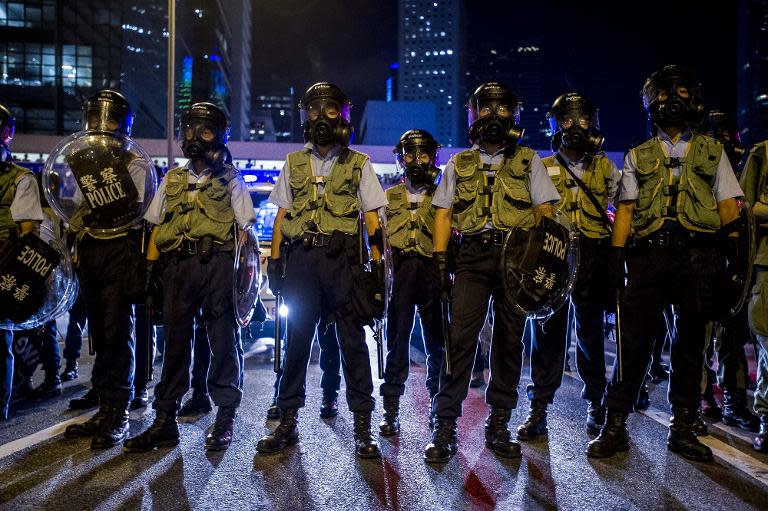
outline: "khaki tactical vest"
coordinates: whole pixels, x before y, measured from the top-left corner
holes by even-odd
[[[559,163],[555,155],[543,159],[544,165],[548,168],[558,168],[558,173],[549,172],[549,175],[557,189],[561,199],[556,206],[567,214],[580,233],[590,238],[604,238],[610,234],[601,215],[587,195],[579,186],[574,193],[573,189],[577,186],[569,171]],[[596,155],[584,169],[581,179],[589,188],[605,212],[608,205],[608,184],[611,178],[612,168],[610,160],[604,155]]]
[[[217,175],[212,175],[203,182],[199,181],[193,185],[189,184],[189,170],[185,168],[174,168],[167,172],[165,190],[167,199],[165,217],[157,232],[156,245],[161,251],[166,252],[177,248],[185,239],[198,240],[206,236],[212,236],[214,241],[223,242],[231,239],[235,219],[231,201],[229,182],[238,177],[238,171],[230,166],[225,166],[223,172]],[[194,197],[190,202],[188,191],[197,190]]]
[[[692,231],[712,233],[719,229],[721,224],[713,189],[717,169],[724,147],[712,138],[696,134],[690,140],[688,152],[680,161],[681,166],[679,179],[672,174],[670,158],[663,151],[661,141],[656,136],[633,149],[637,168],[636,175],[639,187],[639,193],[635,204],[632,228],[634,235],[638,237],[645,237],[658,230],[667,219],[676,220],[685,228]]]
[[[433,250],[432,230],[434,219],[434,209],[432,205],[432,196],[426,193],[421,202],[409,202],[407,187],[402,183],[387,190],[386,193],[388,204],[386,209],[387,219],[386,229],[389,243],[392,247],[400,249],[406,252],[411,252],[415,251],[424,256],[431,257]]]
[[[18,234],[18,226],[12,217],[11,208],[15,195],[19,181],[26,175],[32,175],[31,171],[10,162],[0,162],[0,240],[4,240],[11,237],[13,233]]]
[[[531,198],[529,177],[531,162],[535,153],[532,149],[520,146],[512,157],[506,157],[500,165],[485,165],[481,163],[479,150],[472,149],[457,153],[454,157],[456,180],[456,188],[453,200],[453,224],[464,234],[473,234],[481,231],[487,223],[491,222],[494,228],[507,230],[515,226],[530,228],[535,224]],[[495,176],[488,177],[485,171],[495,171]]]
[[[287,164],[289,169],[289,183],[293,198],[292,204],[287,210],[281,225],[282,234],[290,239],[296,239],[308,232],[316,232],[329,234],[336,230],[348,235],[357,234],[360,205],[358,194],[363,165],[368,161],[368,155],[346,148],[339,157],[328,176],[316,176],[311,161],[310,150],[304,149],[287,155]],[[320,185],[324,186],[323,194],[319,196],[318,189]]]

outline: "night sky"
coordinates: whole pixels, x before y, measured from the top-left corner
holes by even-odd
[[[466,3],[466,26],[467,48],[479,37],[502,47],[513,47],[519,39],[537,38],[541,43],[546,72],[543,88],[544,97],[553,99],[565,90],[580,90],[593,98],[600,106],[602,128],[607,138],[605,149],[621,151],[646,136],[645,116],[638,92],[645,77],[660,66],[670,63],[689,65],[697,71],[703,84],[705,102],[733,114],[736,106],[737,51],[736,2],[721,2],[717,5],[685,1],[663,3],[633,2],[631,17],[620,14],[617,2],[511,2],[476,0]],[[389,72],[389,64],[397,60],[397,2],[370,0],[282,0],[278,2],[254,1],[254,82],[286,87],[293,84],[299,93],[317,80],[336,81],[350,96],[354,104],[353,119],[358,122],[367,99],[384,99],[384,84]],[[621,2],[622,11],[626,11],[630,2]]]

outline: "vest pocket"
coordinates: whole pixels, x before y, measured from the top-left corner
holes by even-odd
[[[464,211],[474,203],[477,197],[478,183],[478,179],[470,179],[466,180],[457,181],[454,199],[454,208],[460,211]]]
[[[532,205],[532,199],[525,179],[521,178],[512,178],[504,176],[498,176],[497,175],[505,201],[507,202],[517,209],[529,209]]]
[[[686,216],[688,221],[694,225],[708,230],[717,229],[720,224],[720,218],[717,209],[717,203],[712,190],[707,182],[695,172],[687,172],[686,180],[687,184],[686,189],[679,192],[685,193],[683,207],[683,212]]]

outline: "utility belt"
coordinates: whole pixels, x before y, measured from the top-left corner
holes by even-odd
[[[167,254],[178,258],[184,258],[198,255],[204,258],[210,257],[212,253],[230,252],[234,251],[234,240],[229,240],[222,243],[215,242],[211,236],[206,236],[198,240],[192,240],[184,239],[180,245],[176,248],[167,252]]]
[[[640,238],[634,238],[631,247],[636,248],[661,247],[686,248],[709,248],[716,247],[721,243],[721,239],[714,233],[706,233],[690,231],[681,226],[678,222],[672,222],[668,221],[661,229],[647,236]]]
[[[463,235],[459,243],[462,245],[466,243],[478,243],[485,247],[498,247],[503,246],[509,231],[497,229],[490,229],[492,230],[487,230],[471,235]]]
[[[404,260],[409,259],[418,259],[427,262],[431,263],[432,259],[431,257],[422,255],[417,250],[411,250],[407,251],[399,248],[392,248],[391,252],[393,264],[397,269],[401,265]]]
[[[330,234],[315,232],[305,232],[299,237],[291,239],[288,243],[289,249],[301,247],[305,249],[316,247],[327,247],[328,251],[333,254],[341,253],[342,251],[358,247],[358,234],[346,234],[340,231],[334,231]]]

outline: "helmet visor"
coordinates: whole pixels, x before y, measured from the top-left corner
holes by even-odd
[[[432,145],[423,145],[410,144],[400,147],[396,154],[396,159],[399,166],[403,170],[408,166],[414,164],[431,164],[437,166],[439,165],[438,161],[437,148]]]
[[[226,142],[225,133],[222,133],[220,127],[210,120],[198,118],[189,118],[181,122],[179,135],[182,140],[190,141],[196,138],[205,142],[212,142],[218,140],[225,145]]]
[[[497,116],[503,119],[508,118],[512,118],[516,124],[519,119],[520,110],[519,105],[510,105],[507,101],[493,100],[480,100],[479,102],[471,101],[468,110],[468,122],[470,126],[477,120],[492,116]]]
[[[340,118],[350,124],[350,107],[349,103],[345,103],[341,104],[336,100],[328,98],[320,98],[310,101],[307,105],[302,105],[300,111],[301,119],[301,123],[304,124],[308,121],[314,121],[322,117],[330,120],[334,120]]]
[[[104,101],[100,101],[96,103],[89,105],[84,112],[83,126],[85,131],[91,131],[120,132],[126,135],[130,135],[133,119],[133,114],[122,106],[119,106],[113,103]]]

